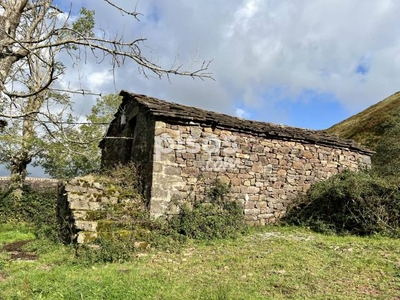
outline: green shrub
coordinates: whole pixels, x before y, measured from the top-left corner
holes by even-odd
[[[378,233],[393,235],[398,235],[400,226],[400,193],[398,188],[389,184],[383,180],[366,171],[357,173],[349,171],[345,171],[324,181],[313,184],[307,193],[298,197],[297,199],[289,209],[285,218],[287,223],[306,226],[321,232],[344,233],[363,235]]]
[[[193,201],[190,203],[185,203],[180,206],[180,213],[176,216],[172,217],[170,221],[172,228],[182,235],[195,239],[208,239],[232,237],[242,232],[246,227],[245,225],[242,206],[237,202],[231,201],[226,197],[229,192],[229,186],[217,180],[208,193],[205,201]]]
[[[400,185],[400,137],[400,125],[398,121],[399,114],[399,110],[396,110],[394,118],[388,120],[384,123],[385,127],[384,133],[381,137],[376,145],[376,153],[372,157],[372,166],[373,172],[382,178],[395,184]]]
[[[36,236],[45,236],[52,239],[58,239],[58,224],[56,216],[57,192],[55,189],[51,189],[44,191],[38,191],[33,189],[28,186],[24,186],[22,196],[17,202],[14,196],[13,198],[12,189],[0,192],[0,222],[7,223],[23,222],[34,226]]]

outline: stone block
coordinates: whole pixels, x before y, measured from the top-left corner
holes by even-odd
[[[308,159],[312,159],[313,157],[313,155],[311,151],[303,151],[302,154],[303,157]]]
[[[89,202],[82,201],[78,202],[70,202],[69,205],[70,209],[75,210],[98,210],[101,208],[101,204],[97,202]]]
[[[165,214],[168,210],[169,204],[171,202],[159,199],[153,199],[150,204],[150,216],[156,218],[157,218]]]
[[[81,193],[85,193],[86,192],[88,188],[86,187],[85,187],[71,184],[67,184],[65,187],[65,189],[67,192],[81,194]]]
[[[183,168],[181,174],[182,176],[186,175],[184,176],[198,176],[200,173],[199,169],[195,167],[185,167],[187,168]]]
[[[162,136],[163,138],[167,138],[172,139],[176,141],[179,140],[180,136],[180,132],[178,129],[162,128],[156,128],[155,131],[155,136]]]
[[[245,209],[248,209],[246,210],[257,208],[257,202],[255,201],[247,201],[245,204]]]
[[[241,179],[237,177],[233,177],[232,179],[231,177],[231,185],[234,186],[239,186],[241,183]]]
[[[262,163],[260,162],[254,162],[254,163],[251,169],[254,172],[259,173],[263,173],[264,171],[264,167]]]
[[[164,122],[159,121],[155,122],[155,129],[167,128],[166,127],[167,124]]]
[[[255,194],[260,192],[260,188],[253,186],[245,186],[241,187],[241,193],[248,194]]]
[[[287,174],[286,170],[282,169],[280,169],[279,171],[278,169],[277,175],[280,176],[286,176]]]
[[[190,184],[194,184],[198,182],[198,178],[196,177],[191,177],[187,179],[187,182]]]
[[[259,214],[258,217],[260,219],[270,219],[274,217],[274,214],[272,213],[267,213],[263,214]]]
[[[256,220],[260,212],[260,209],[254,208],[250,209],[244,209],[244,214],[246,215],[250,215],[255,216]]]
[[[235,155],[237,158],[248,159],[250,158],[250,155],[249,154],[237,153]]]
[[[252,167],[253,166],[253,162],[250,160],[245,160],[244,163],[245,166],[248,167]]]
[[[88,232],[80,231],[82,232],[78,232],[77,235],[76,240],[78,244],[89,244],[95,240],[98,236],[98,234],[94,232]]]
[[[300,170],[304,169],[304,165],[303,163],[299,161],[295,161],[294,163],[293,161],[293,168],[299,170]]]
[[[202,135],[203,130],[202,127],[194,126],[193,125],[190,129],[190,133],[192,137],[196,139],[196,138],[200,138]],[[206,132],[210,133],[210,132],[208,129],[207,131],[203,131]]]
[[[164,169],[164,173],[167,175],[180,175],[181,173],[181,168],[177,167],[169,166],[165,166]]]
[[[76,222],[75,220],[75,225],[77,228],[78,229],[82,231],[95,232],[96,232],[97,227],[98,223],[97,221],[83,221],[77,220]]]
[[[266,148],[262,145],[261,144],[257,145],[253,145],[252,150],[252,152],[258,153],[262,153],[264,152],[264,148]]]
[[[217,177],[221,183],[229,185],[231,180],[230,179],[228,176],[222,175],[223,176],[219,176]]]
[[[250,160],[254,162],[257,162],[258,160],[258,155],[256,154],[250,154]]]

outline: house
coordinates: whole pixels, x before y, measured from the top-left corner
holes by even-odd
[[[329,177],[345,169],[356,170],[370,166],[372,152],[350,140],[343,140],[323,132],[242,119],[223,114],[169,102],[146,96],[122,91],[123,101],[108,130],[106,137],[101,143],[103,168],[111,167],[117,163],[125,163],[132,161],[138,166],[143,188],[143,194],[148,203],[150,214],[155,217],[176,212],[173,201],[203,200],[210,186],[217,179],[231,186],[230,199],[240,201],[243,205],[245,217],[250,223],[261,224],[272,223],[284,215],[287,207],[298,193],[306,192],[312,183]]]

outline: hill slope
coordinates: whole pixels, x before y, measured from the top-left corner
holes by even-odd
[[[339,123],[334,125],[325,131],[331,134],[334,134],[342,138],[348,139],[352,139],[361,144],[366,146],[374,151],[380,139],[385,133],[387,129],[392,127],[396,123],[400,123],[400,92],[398,92],[357,114]]]

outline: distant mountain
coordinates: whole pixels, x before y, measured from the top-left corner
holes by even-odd
[[[398,92],[385,99],[357,114],[327,129],[326,132],[333,134],[346,139],[352,139],[361,144],[373,150],[375,150],[378,143],[382,136],[384,136],[386,131],[394,125],[400,123],[400,92]]]

